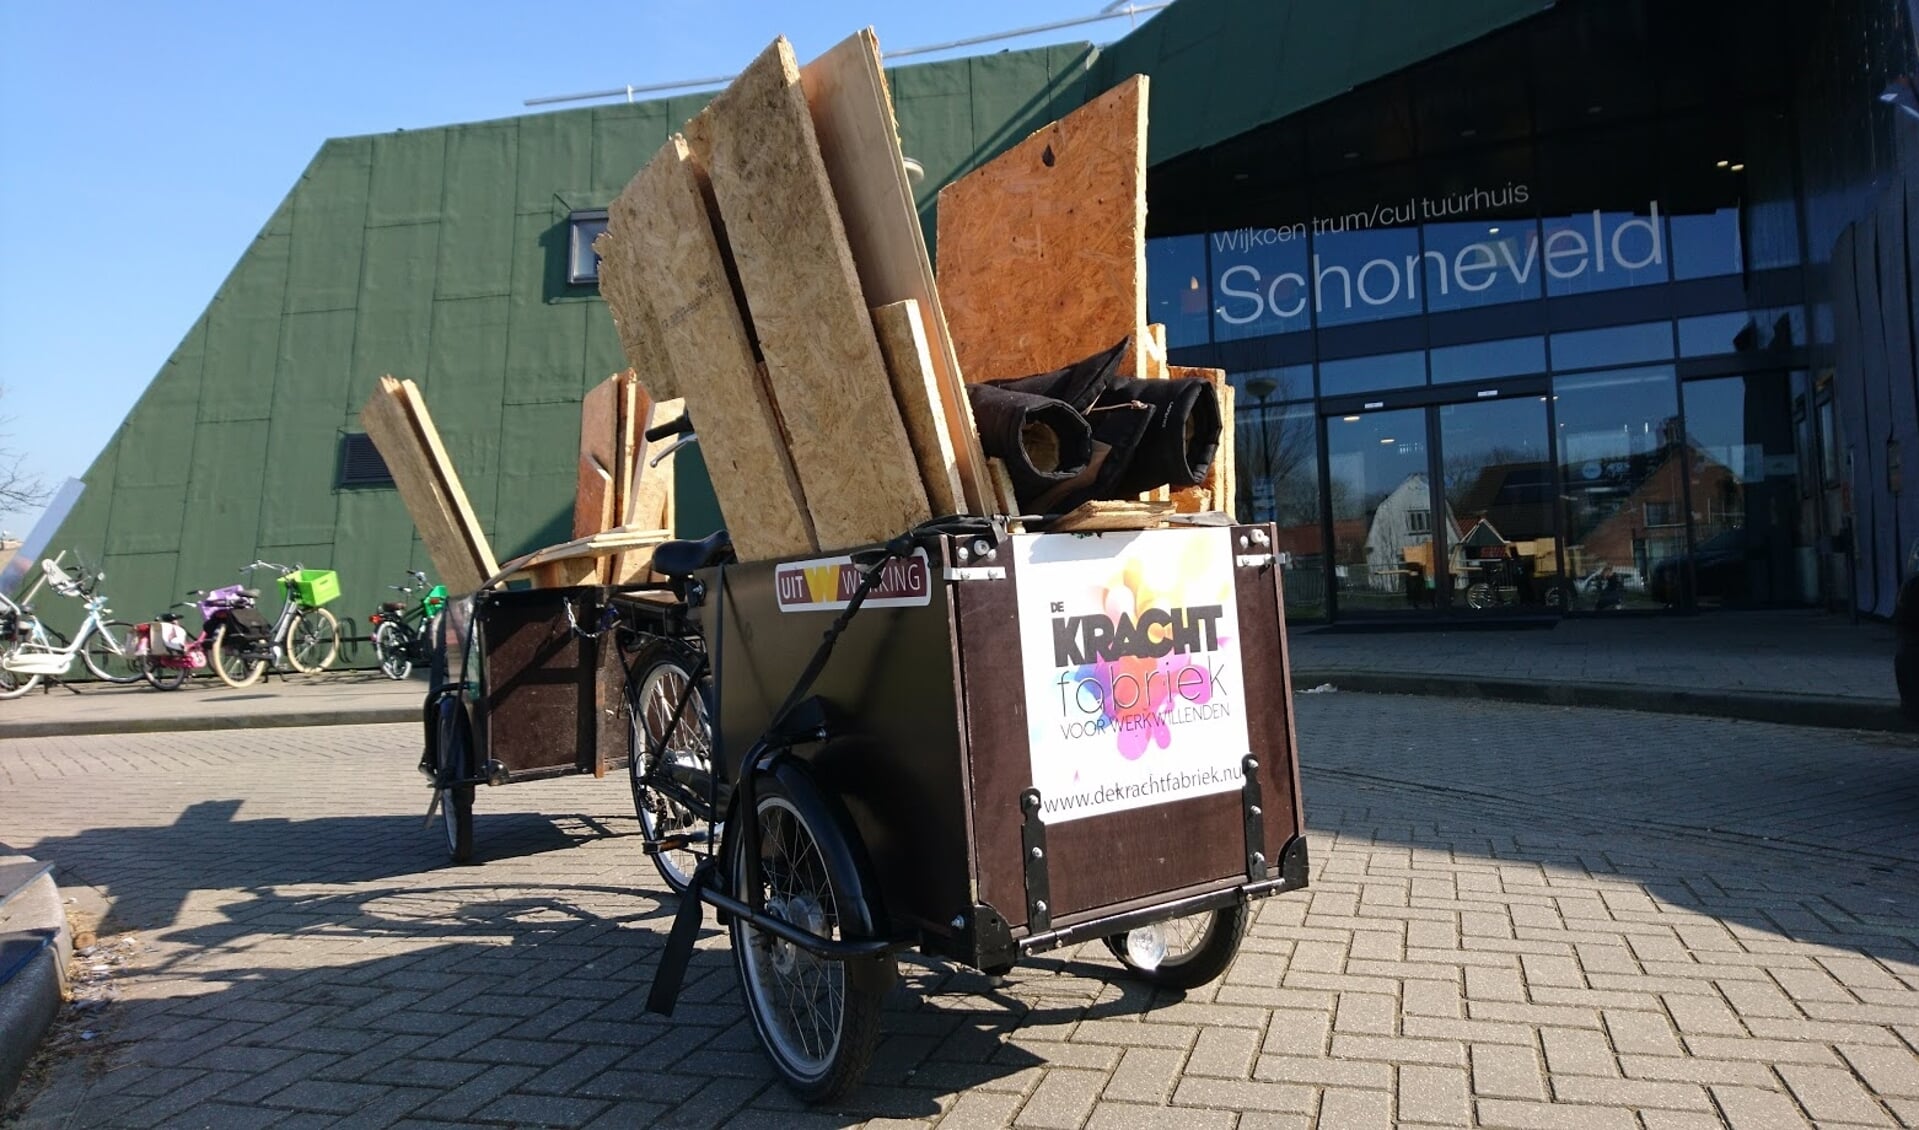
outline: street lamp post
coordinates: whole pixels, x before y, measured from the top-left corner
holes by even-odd
[[[1259,468],[1260,477],[1258,481],[1265,484],[1269,505],[1265,514],[1258,513],[1257,491],[1253,492],[1255,502],[1253,520],[1258,521],[1272,521],[1277,519],[1276,506],[1276,485],[1272,481],[1273,454],[1271,450],[1268,425],[1267,402],[1278,386],[1278,382],[1270,376],[1259,376],[1245,381],[1246,387],[1258,400],[1258,424],[1260,459]]]

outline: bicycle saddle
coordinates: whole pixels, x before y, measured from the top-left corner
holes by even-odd
[[[382,604],[382,611],[399,613],[404,612],[406,607],[404,603],[399,601],[387,601]]]
[[[696,540],[674,540],[663,542],[655,548],[652,565],[655,571],[677,579],[732,559],[732,548],[728,531],[721,529],[705,538]]]

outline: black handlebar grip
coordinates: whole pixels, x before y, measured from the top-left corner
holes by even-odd
[[[648,429],[644,433],[646,441],[655,442],[676,435],[682,434],[692,430],[692,423],[689,415],[683,414],[679,418]]]

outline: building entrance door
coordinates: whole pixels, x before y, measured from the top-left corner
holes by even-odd
[[[1336,617],[1550,615],[1570,607],[1572,588],[1564,578],[1551,435],[1551,406],[1542,381],[1538,387],[1469,390],[1472,400],[1459,400],[1460,390],[1418,390],[1426,404],[1396,405],[1378,400],[1347,405],[1345,411],[1324,417],[1327,503],[1334,568]]]

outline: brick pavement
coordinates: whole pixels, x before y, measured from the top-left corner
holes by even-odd
[[[508,1125],[820,1126],[916,1124],[1042,1127],[1480,1125],[1500,1127],[1890,1125],[1919,1123],[1919,839],[1919,747],[1912,739],[1633,714],[1350,695],[1300,699],[1314,887],[1264,902],[1238,960],[1223,981],[1183,997],[1126,983],[1098,945],[1030,960],[999,986],[969,972],[909,963],[869,1082],[844,1108],[803,1110],[772,1080],[743,1015],[721,937],[703,938],[678,1017],[667,1023],[640,1010],[672,907],[638,852],[624,782],[571,779],[480,793],[477,867],[441,869],[438,830],[423,830],[409,726],[0,741],[0,826],[8,843],[60,864],[64,881],[97,886],[141,945],[112,1005],[86,1021],[105,1034],[103,1060],[68,1059],[26,1110],[22,1125],[369,1126]]]

